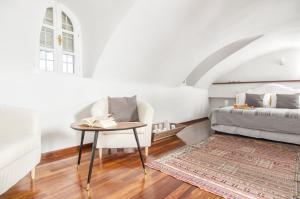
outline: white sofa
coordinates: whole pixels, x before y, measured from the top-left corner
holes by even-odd
[[[7,190],[14,185],[31,171],[31,176],[33,180],[35,176],[35,169],[36,165],[40,162],[41,154],[41,133],[39,125],[39,117],[37,113],[28,109],[20,108],[13,107],[5,105],[0,105],[0,174],[0,194],[4,193]]]
[[[125,130],[121,131],[105,132],[99,134],[97,145],[97,148],[99,148],[99,154],[100,160],[102,157],[102,149],[107,148],[136,148],[137,144],[132,130]],[[141,147],[145,147],[145,155],[148,156],[148,147],[151,146],[151,141],[152,125],[154,113],[153,109],[150,104],[143,100],[137,99],[138,112],[139,116],[139,120],[147,125],[146,127],[137,129],[140,145]],[[102,98],[93,105],[91,111],[92,116],[103,116],[108,114],[108,98]]]

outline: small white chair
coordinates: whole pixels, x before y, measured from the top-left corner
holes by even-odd
[[[35,177],[35,169],[36,165],[40,162],[41,156],[41,133],[39,123],[39,117],[37,113],[26,109],[13,107],[5,105],[0,105],[0,174],[0,195],[5,192],[14,185],[31,171],[31,178],[34,179]]]
[[[114,148],[136,148],[137,144],[132,130],[122,130],[124,131],[103,132],[99,134],[97,145],[97,148],[99,148],[99,158],[102,159],[102,149],[107,148],[109,149]],[[148,125],[146,127],[137,129],[140,145],[141,147],[145,147],[145,155],[148,156],[148,149],[151,145],[151,141],[152,125],[154,113],[153,109],[150,104],[142,100],[137,99],[137,103],[139,118],[140,121]],[[108,114],[108,97],[101,99],[95,103],[92,107],[91,112],[92,116],[104,116]]]

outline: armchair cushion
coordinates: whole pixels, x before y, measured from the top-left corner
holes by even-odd
[[[0,164],[0,169],[10,164],[17,159],[30,152],[38,148],[40,148],[40,139],[37,135],[36,137],[28,135],[21,135],[17,136],[10,136],[0,137],[0,155],[1,159]]]
[[[117,97],[111,98],[113,97],[108,97],[108,111],[117,122],[137,122],[139,121],[139,117],[137,103],[136,96],[132,96],[134,97]]]

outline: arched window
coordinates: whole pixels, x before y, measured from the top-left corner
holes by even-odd
[[[40,47],[39,68],[41,71],[50,72],[55,72],[67,74],[78,75],[81,73],[80,65],[79,42],[79,34],[78,28],[74,22],[76,20],[70,16],[70,12],[67,12],[59,3],[55,3],[46,9],[46,10],[40,35]]]

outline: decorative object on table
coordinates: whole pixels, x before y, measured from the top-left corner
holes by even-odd
[[[159,123],[158,126],[158,132],[159,132],[163,131],[164,127],[164,124],[163,123]]]
[[[154,142],[163,139],[168,138],[174,136],[179,132],[186,127],[186,126],[182,124],[170,123],[166,120],[164,122],[153,124],[152,141]]]
[[[168,120],[164,120],[163,124],[164,123],[163,127],[164,125],[164,129],[163,130],[167,131],[171,129],[170,124]]]
[[[104,117],[99,116],[93,117],[85,118],[80,121],[80,125],[88,127],[100,127],[105,128],[115,126],[117,125],[114,118],[109,115]]]
[[[89,190],[90,188],[90,183],[93,167],[93,165],[98,138],[99,132],[105,133],[106,132],[110,132],[114,131],[115,132],[125,130],[129,130],[133,131],[134,139],[135,139],[139,154],[142,165],[143,166],[144,174],[146,174],[146,171],[143,158],[141,152],[139,138],[136,129],[141,128],[146,126],[148,125],[140,122],[121,122],[117,123],[117,125],[110,127],[105,128],[97,127],[90,127],[82,126],[79,121],[79,123],[75,123],[71,124],[71,128],[78,131],[81,131],[81,138],[79,154],[78,159],[77,167],[79,167],[81,161],[81,157],[84,138],[86,132],[94,132],[94,139],[92,147],[91,161],[90,161],[88,177],[87,182],[87,188],[85,189]]]
[[[250,106],[247,105],[249,104],[235,104],[233,105],[234,109],[253,109],[256,107]]]
[[[171,130],[175,129],[176,128],[176,124],[175,123],[171,123],[170,126]]]
[[[137,97],[136,100],[136,105],[132,102],[129,103],[128,101],[134,101],[134,99],[130,98],[125,98],[124,100],[120,99],[116,100],[119,102],[124,102],[125,104],[129,104],[133,108],[125,108],[123,110],[119,110],[122,116],[127,115],[126,110],[130,110],[130,115],[134,114],[136,108],[138,115],[138,121],[139,121],[148,125],[142,128],[137,129],[137,133],[140,141],[140,146],[145,148],[145,155],[148,156],[148,147],[151,146],[152,120],[153,122],[154,111],[149,103]],[[102,149],[113,149],[136,148],[137,146],[132,130],[123,130],[121,131],[107,132],[99,134],[99,138],[97,144],[97,148],[99,148],[99,154],[100,160],[102,157]],[[109,109],[114,110],[112,115],[116,120],[116,117],[121,118],[117,114],[117,110],[120,109],[121,105],[118,105],[118,108],[112,106],[118,102],[112,102],[116,98],[110,98],[110,100],[106,97],[99,100],[92,106],[91,111],[91,116],[100,116],[110,114]],[[137,120],[133,117],[129,116],[130,117],[125,116],[131,120]],[[124,110],[126,111],[123,113]]]
[[[246,199],[259,198],[300,198],[299,183],[299,164],[300,146],[249,138],[225,135],[216,134],[205,141],[191,146],[185,146],[159,159],[147,164],[150,167],[158,170],[174,177],[226,198]]]

